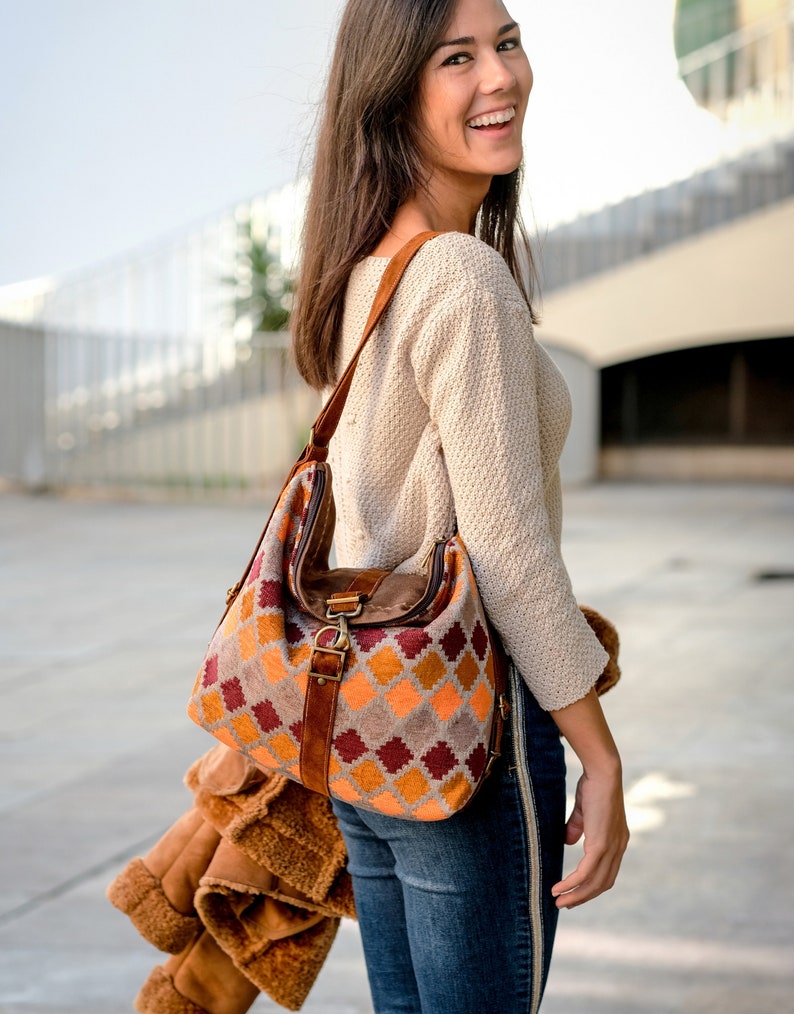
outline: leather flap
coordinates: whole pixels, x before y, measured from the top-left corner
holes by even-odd
[[[348,591],[369,568],[329,568],[329,556],[335,528],[336,514],[333,497],[331,469],[326,462],[317,462],[318,478],[304,522],[294,562],[294,589],[300,605],[317,618],[326,622],[327,601],[332,594]],[[370,598],[363,603],[361,614],[349,620],[350,627],[395,624],[424,604],[430,605],[442,576],[431,568],[428,574],[387,573],[377,584]],[[417,611],[416,622],[422,622],[422,613]]]

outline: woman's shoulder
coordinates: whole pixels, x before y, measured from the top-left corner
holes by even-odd
[[[492,247],[475,236],[458,232],[444,232],[426,242],[416,255],[406,273],[406,282],[424,288],[448,293],[450,297],[457,299],[474,294],[490,293],[500,299],[514,299],[524,302],[519,289],[503,257]]]

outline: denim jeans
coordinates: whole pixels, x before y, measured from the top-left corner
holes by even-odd
[[[336,799],[333,804],[346,843],[375,1014],[534,1014],[538,1010],[549,967],[557,914],[550,887],[561,878],[565,811],[565,762],[558,729],[549,715],[541,710],[512,666],[510,675],[511,715],[506,725],[502,756],[470,806],[449,819],[430,823],[414,822],[364,811]]]

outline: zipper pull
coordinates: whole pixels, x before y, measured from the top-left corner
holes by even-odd
[[[422,570],[426,570],[436,549],[440,544],[443,544],[447,541],[444,539],[436,539],[431,545],[420,565]]]

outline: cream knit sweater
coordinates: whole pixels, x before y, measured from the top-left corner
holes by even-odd
[[[337,511],[336,548],[339,566],[374,566],[419,571],[432,541],[450,536],[457,525],[468,550],[487,613],[537,701],[547,710],[562,708],[586,695],[608,660],[578,608],[560,552],[561,498],[558,462],[570,423],[570,397],[565,382],[545,351],[534,342],[529,311],[503,259],[489,245],[462,233],[447,233],[426,242],[407,269],[394,300],[363,353],[330,455]],[[370,257],[355,267],[348,286],[339,363],[347,363],[359,340],[387,259]]]

